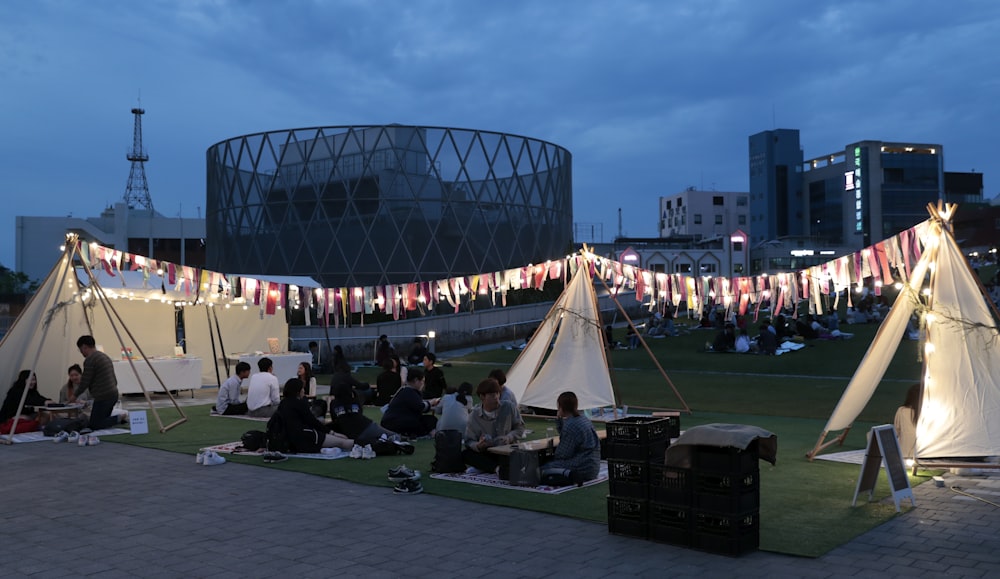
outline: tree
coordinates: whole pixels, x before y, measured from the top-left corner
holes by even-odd
[[[39,283],[35,280],[30,280],[27,275],[22,272],[16,272],[0,264],[0,294],[18,294],[33,293],[39,288]]]

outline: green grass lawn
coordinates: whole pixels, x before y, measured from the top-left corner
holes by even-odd
[[[776,467],[761,461],[761,549],[805,556],[817,556],[896,515],[892,500],[883,474],[875,490],[875,503],[851,508],[860,466],[821,461],[809,462],[803,456],[811,449],[876,331],[876,326],[847,326],[856,338],[846,341],[817,341],[801,351],[777,357],[705,353],[701,351],[714,334],[700,331],[684,336],[649,341],[650,347],[694,413],[681,417],[681,428],[714,422],[752,424],[776,433],[779,451]],[[606,523],[607,483],[554,496],[489,488],[424,478],[425,492],[478,502],[526,509]],[[198,448],[237,440],[245,430],[261,429],[263,423],[207,416],[208,406],[186,408],[189,421],[167,433],[107,438],[111,441],[191,454],[192,465]],[[415,455],[397,460],[291,460],[267,466],[255,458],[233,456],[232,461],[313,474],[390,488],[384,472],[401,461],[427,472],[434,453],[432,441],[418,441]],[[902,342],[884,381],[845,442],[844,449],[864,448],[866,431],[873,425],[890,422],[908,386],[919,377],[915,342]],[[621,402],[632,405],[677,408],[678,402],[644,350],[613,351],[614,377]],[[444,361],[448,383],[480,382],[493,367],[507,368],[519,352],[501,349],[480,352]],[[550,422],[529,418],[529,427],[540,437]],[[376,368],[360,368],[358,378],[374,382]],[[176,417],[172,409],[161,413],[168,424]],[[911,484],[920,484],[927,476],[912,477]],[[374,417],[378,410],[370,407],[367,412]]]

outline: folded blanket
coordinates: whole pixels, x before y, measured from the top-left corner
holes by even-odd
[[[759,458],[775,464],[777,451],[777,440],[776,435],[764,429],[749,425],[714,423],[690,428],[685,430],[669,447],[666,454],[666,464],[678,467],[690,467],[690,446],[734,447],[745,450],[752,445],[756,445]]]

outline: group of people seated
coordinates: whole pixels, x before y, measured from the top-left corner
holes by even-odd
[[[60,390],[57,401],[59,405],[78,404],[82,407],[77,417],[77,424],[85,425],[80,430],[97,430],[106,429],[127,421],[127,412],[116,407],[119,397],[113,362],[104,352],[97,349],[93,336],[85,335],[77,339],[77,347],[84,359],[83,366],[72,364],[67,371],[67,380]],[[20,370],[17,378],[8,391],[0,408],[0,431],[17,417],[19,423],[18,432],[41,429],[50,417],[49,413],[39,412],[38,408],[52,405],[57,403],[38,392],[37,376],[30,370]]]
[[[738,328],[736,324],[727,322],[712,342],[706,343],[706,351],[718,352],[748,353],[774,355],[782,342],[792,339],[809,340],[821,339],[834,340],[852,338],[853,334],[842,332],[839,328],[839,319],[835,311],[831,309],[823,316],[807,314],[790,321],[782,314],[775,316],[774,320],[765,319],[760,323],[757,335],[752,337],[747,327]]]

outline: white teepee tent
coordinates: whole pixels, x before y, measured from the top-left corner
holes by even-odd
[[[55,400],[60,386],[66,380],[66,368],[73,363],[80,363],[80,355],[75,345],[81,335],[95,335],[95,330],[101,330],[108,338],[115,337],[115,344],[103,344],[115,352],[122,347],[135,345],[142,359],[129,362],[149,403],[149,407],[160,426],[161,432],[186,421],[186,416],[161,380],[158,385],[143,384],[134,366],[149,362],[140,346],[141,342],[126,326],[120,313],[112,304],[87,263],[83,260],[84,267],[91,282],[87,287],[82,286],[74,268],[74,262],[79,253],[80,242],[76,234],[68,234],[63,255],[0,342],[0,379],[10,384],[21,369],[30,370],[37,378],[40,394]],[[182,418],[172,424],[164,426],[150,399],[148,390],[166,393]],[[9,432],[0,433],[0,442],[10,443],[10,439],[2,436],[12,433],[16,427],[16,419]],[[19,415],[27,393],[26,389],[18,407]]]
[[[519,404],[537,408],[556,409],[556,399],[561,392],[571,390],[577,394],[580,409],[615,406],[615,396],[609,371],[596,296],[591,279],[589,264],[583,262],[507,373],[506,386],[514,392]],[[550,354],[549,349],[554,335],[555,341]]]
[[[825,447],[843,440],[848,429],[870,399],[897,349],[908,319],[915,312],[921,316],[926,329],[921,403],[913,455],[916,459],[1000,456],[1000,334],[997,323],[997,313],[955,242],[950,221],[955,205],[927,207],[932,217],[919,228],[924,249],[905,288],[895,302],[829,420],[815,448],[807,455],[810,459]],[[829,432],[844,431],[828,442],[824,442]]]
[[[585,248],[581,253],[580,264],[570,281],[507,373],[506,386],[514,392],[520,405],[538,408],[557,409],[556,401],[559,393],[572,390],[578,397],[580,410],[616,406],[616,400],[597,298],[594,286],[590,260],[598,259]],[[640,342],[680,402],[682,411],[691,411],[640,335]],[[633,323],[615,296],[611,295],[627,323]]]

